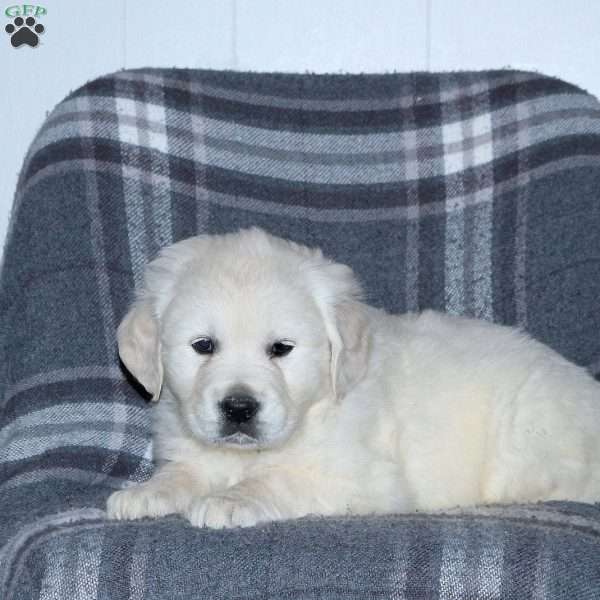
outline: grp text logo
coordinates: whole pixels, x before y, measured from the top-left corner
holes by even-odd
[[[23,4],[10,6],[5,9],[5,16],[13,21],[4,26],[6,33],[10,35],[10,42],[15,49],[26,44],[34,49],[39,43],[39,35],[45,31],[45,27],[37,21],[42,17],[47,14],[47,10],[44,6]]]

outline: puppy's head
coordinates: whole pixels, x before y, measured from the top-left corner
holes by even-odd
[[[222,236],[201,236],[183,241],[164,249],[156,260],[148,265],[145,276],[145,288],[117,330],[121,360],[157,401],[162,389],[174,398],[188,430],[204,443],[247,449],[279,446],[303,425],[303,418],[313,403],[342,398],[366,369],[368,345],[367,320],[357,299],[360,289],[349,267],[326,260],[321,252],[276,238],[256,228]]]

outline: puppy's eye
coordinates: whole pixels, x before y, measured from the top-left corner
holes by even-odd
[[[195,352],[199,354],[212,354],[214,351],[214,343],[212,339],[208,337],[202,337],[192,342],[191,345]]]
[[[293,349],[295,345],[291,342],[287,341],[278,341],[273,344],[269,350],[269,355],[275,358],[282,357],[288,355]]]

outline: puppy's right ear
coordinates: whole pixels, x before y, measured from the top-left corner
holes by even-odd
[[[121,359],[127,368],[139,382],[152,396],[152,402],[158,401],[162,387],[163,373],[162,362],[160,356],[160,342],[158,330],[158,324],[154,316],[149,302],[141,300],[135,303],[124,318],[118,328],[117,334],[119,353]]]

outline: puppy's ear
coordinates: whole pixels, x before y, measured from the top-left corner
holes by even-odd
[[[157,322],[149,302],[142,300],[135,303],[124,318],[118,328],[117,334],[119,353],[121,359],[127,368],[139,382],[152,396],[152,402],[158,401],[162,387],[163,373],[162,362],[160,356],[160,342]]]
[[[337,305],[335,309],[335,325],[337,329],[339,341],[334,344],[335,334],[331,337],[331,374],[334,396],[339,399],[346,395],[363,377],[367,371],[370,346],[370,340],[367,316],[363,305],[356,301],[346,301]]]
[[[336,399],[341,399],[366,373],[370,347],[369,322],[364,306],[359,300],[361,289],[351,269],[345,265],[328,262],[321,257],[320,266],[313,270],[313,280],[316,302],[322,314],[331,349],[330,370],[333,394]]]

